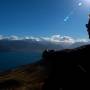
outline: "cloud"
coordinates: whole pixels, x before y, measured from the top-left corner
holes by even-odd
[[[17,36],[13,35],[11,36],[7,39],[13,40],[17,40],[21,39]]]
[[[70,43],[68,42],[73,43],[76,41],[74,39],[68,36],[63,36],[57,35],[53,35],[51,38],[52,41],[59,42],[63,42]]]
[[[28,36],[20,37],[15,35],[7,36],[0,35],[0,40],[31,40],[41,42],[42,41],[56,43],[57,44],[61,43],[65,43],[72,44],[78,42],[89,42],[89,40],[87,39],[75,39],[71,37],[67,36],[54,35],[50,37],[38,37]]]
[[[76,41],[74,39],[68,36],[62,36],[58,35],[54,35],[50,37],[42,37],[42,39],[48,41],[58,43],[64,42],[67,43],[71,42],[69,43],[74,43]]]
[[[0,39],[1,41],[2,37],[0,34]]]
[[[8,36],[6,36],[0,35],[0,40],[19,40],[19,37],[14,35]]]
[[[52,49],[59,50],[67,48],[73,48],[88,44],[90,44],[89,40],[87,39],[75,39],[71,37],[67,36],[54,35],[50,37],[38,37],[28,36],[20,37],[15,35],[7,36],[0,35],[0,44],[3,48],[6,47],[4,48],[9,47],[12,51],[13,49],[16,50],[26,51],[24,50],[29,51],[42,51],[46,49]],[[7,43],[3,44],[3,47],[2,45],[2,41],[5,40],[5,42],[8,42],[8,46],[7,47]]]

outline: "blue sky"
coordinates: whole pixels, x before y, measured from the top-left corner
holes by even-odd
[[[77,5],[76,0],[0,0],[0,35],[11,35],[28,36],[49,36],[59,34],[63,36],[70,36],[76,38],[88,38],[85,26],[86,22],[87,23],[89,11],[89,7],[86,8],[85,4],[80,7]],[[66,22],[64,22],[65,17],[69,15],[68,14],[72,11],[73,11],[73,14],[70,16],[68,21]]]

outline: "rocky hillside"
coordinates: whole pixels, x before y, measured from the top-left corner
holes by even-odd
[[[85,45],[87,46],[83,46],[73,49],[67,49],[60,51],[56,51],[52,50],[48,51],[47,50],[43,52],[42,56],[42,60],[33,64],[22,66],[19,68],[13,69],[10,71],[5,72],[0,74],[0,90],[42,90],[42,86],[43,86],[43,90],[59,90],[60,88],[64,88],[68,85],[69,89],[72,85],[74,89],[74,87],[79,87],[77,86],[83,87],[84,85],[86,89],[85,82],[88,86],[88,72],[90,71],[89,67],[90,67],[89,63],[90,51],[90,45]],[[80,88],[78,89],[75,90],[81,90]],[[80,86],[80,82],[82,85]],[[72,88],[69,90],[73,90]]]
[[[12,69],[11,71],[4,72],[0,74],[0,90],[41,90],[41,88],[44,83],[44,81],[47,77],[46,73],[43,71],[45,71],[43,66],[39,64],[41,63],[39,62],[36,63],[28,65],[22,66],[21,67],[16,69]]]

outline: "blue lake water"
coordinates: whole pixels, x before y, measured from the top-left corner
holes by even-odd
[[[0,55],[0,72],[3,71],[17,67],[21,65],[29,64],[37,61],[41,59],[41,53],[36,53],[22,52],[1,52]]]

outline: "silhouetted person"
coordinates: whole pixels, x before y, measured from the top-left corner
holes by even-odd
[[[90,13],[89,15],[89,19],[88,24],[86,24],[87,31],[89,36],[89,40],[90,38]]]

